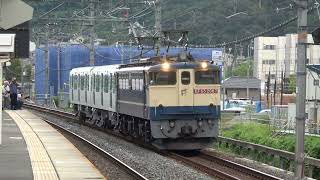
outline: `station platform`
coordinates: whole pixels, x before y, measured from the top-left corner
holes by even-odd
[[[26,110],[17,110],[13,111],[8,110],[3,111],[2,136],[2,143],[0,146],[0,179],[12,180],[27,179],[43,180],[70,179],[106,179],[82,153],[59,132],[37,116]]]

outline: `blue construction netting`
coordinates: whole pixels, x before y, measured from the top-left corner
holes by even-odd
[[[52,95],[57,95],[58,89],[58,77],[60,73],[60,87],[64,92],[68,92],[69,76],[70,71],[74,68],[89,66],[90,60],[90,51],[88,47],[84,45],[77,44],[73,45],[51,46],[49,48],[49,80],[50,86],[53,86],[54,91]],[[155,50],[148,50],[153,47],[147,47],[142,51],[137,47],[131,46],[119,46],[115,45],[113,46],[99,46],[95,47],[95,66],[114,64],[129,63],[131,59],[137,59],[141,57],[147,58],[155,55]],[[35,78],[36,94],[45,94],[45,86],[47,82],[45,82],[45,53],[43,49],[36,49],[35,72]],[[189,48],[188,51],[196,60],[211,60],[213,51],[223,51],[219,48]],[[160,55],[176,55],[181,52],[185,50],[184,48],[177,48],[171,47],[167,52],[167,48],[161,48]],[[60,57],[60,66],[58,60],[58,54]]]
[[[65,92],[69,91],[68,90],[69,78],[69,74],[72,69],[78,67],[82,67],[89,66],[90,60],[89,61],[90,52],[88,48],[86,46],[82,45],[71,45],[67,46],[61,47],[60,54],[60,85],[61,89]]]
[[[45,80],[45,63],[44,59],[45,53],[42,49],[36,49],[35,62],[35,90],[36,94],[44,94],[45,92],[45,88],[44,84]]]

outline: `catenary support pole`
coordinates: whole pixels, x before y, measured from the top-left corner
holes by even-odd
[[[297,70],[296,75],[297,73],[296,96],[296,135],[295,158],[295,179],[299,180],[304,178],[304,156],[305,158],[304,149],[305,122],[306,116],[305,110],[306,106],[306,69],[306,46],[308,33],[307,32],[307,24],[308,0],[300,0],[296,1],[298,8],[298,33],[297,56]]]
[[[48,101],[49,89],[50,84],[49,79],[49,37],[48,37],[49,35],[48,30],[49,32],[49,27],[47,31],[45,34],[45,42],[46,40],[45,44],[46,48],[45,46],[45,104],[48,105]]]
[[[90,66],[94,66],[95,62],[94,54],[95,54],[94,40],[95,36],[95,6],[96,0],[90,0],[90,6],[89,4],[90,10]]]
[[[155,34],[156,41],[155,46],[156,56],[159,56],[160,54],[160,41],[162,29],[161,22],[161,0],[156,0],[155,3],[155,32],[156,36]]]

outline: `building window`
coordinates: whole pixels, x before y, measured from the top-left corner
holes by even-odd
[[[274,50],[276,46],[274,45],[264,45],[264,50]]]
[[[272,65],[275,64],[276,61],[274,60],[264,60],[263,59],[262,64],[268,64]]]

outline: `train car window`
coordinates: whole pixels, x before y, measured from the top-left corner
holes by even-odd
[[[186,71],[183,71],[181,74],[181,83],[184,85],[189,85],[190,83],[190,72]]]
[[[100,75],[97,75],[96,78],[96,92],[99,92],[100,90]]]
[[[96,75],[94,73],[93,78],[92,92],[93,91],[95,90],[96,80]]]
[[[112,84],[113,82],[112,75],[111,73],[109,79],[110,77],[110,92],[112,92]]]
[[[176,72],[152,72],[149,74],[150,78],[150,85],[175,85],[176,83]]]
[[[142,91],[143,91],[144,87],[144,84],[143,79],[139,79],[140,83],[139,84],[139,90]]]
[[[104,77],[102,73],[101,72],[100,78],[101,82],[100,80],[101,86],[101,91],[103,91],[104,87]]]
[[[73,89],[73,82],[72,84],[73,80],[73,76],[72,74],[69,78],[69,84],[71,89]]]
[[[107,93],[109,92],[109,78],[106,74],[104,77],[104,92]]]
[[[207,70],[209,71],[196,71],[195,74],[195,83],[198,84],[219,84],[219,72],[217,71]]]
[[[74,81],[74,89],[77,89],[77,76],[75,74],[74,79],[73,83]]]
[[[132,83],[131,81],[132,86],[132,90],[136,90],[136,79],[132,79]]]
[[[84,76],[80,76],[80,89],[83,90],[84,90]]]
[[[86,89],[88,92],[89,88],[89,75],[86,75]]]
[[[112,76],[112,88],[114,94],[116,91],[116,76],[114,76],[116,75]]]

